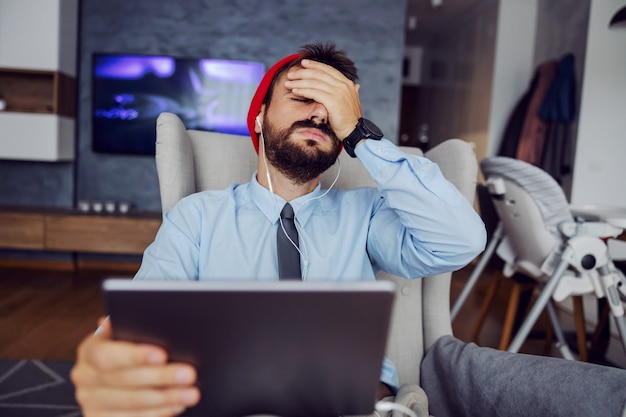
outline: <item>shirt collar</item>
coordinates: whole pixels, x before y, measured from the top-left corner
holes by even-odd
[[[257,172],[254,172],[249,185],[251,200],[271,223],[277,223],[279,218],[280,213],[286,201],[278,195],[271,192],[257,181]],[[321,184],[318,184],[312,192],[297,198],[290,202],[295,212],[295,217],[299,224],[304,225],[312,215],[321,199],[316,197],[322,196]]]

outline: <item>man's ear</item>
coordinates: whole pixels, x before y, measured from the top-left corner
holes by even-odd
[[[260,111],[255,120],[255,128],[254,128],[256,133],[259,134],[261,133],[262,122],[264,118],[264,115],[266,106],[264,103],[261,107]]]

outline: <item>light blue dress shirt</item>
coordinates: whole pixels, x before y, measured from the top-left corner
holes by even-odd
[[[472,206],[456,188],[444,178],[438,166],[426,158],[408,155],[385,139],[380,141],[366,140],[356,148],[356,153],[378,187],[347,190],[333,189],[326,194],[319,185],[313,192],[291,201],[299,234],[303,280],[373,280],[377,271],[382,270],[407,278],[417,278],[459,269],[467,264],[484,249],[486,238],[484,225]],[[199,192],[183,199],[163,215],[163,222],[154,241],[145,251],[142,264],[134,279],[278,280],[276,236],[280,212],[286,201],[259,184],[255,173],[249,183],[231,186],[224,190]],[[392,387],[398,388],[397,375],[392,363],[386,359],[380,379]]]

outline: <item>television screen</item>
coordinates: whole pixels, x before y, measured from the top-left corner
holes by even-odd
[[[248,135],[246,117],[250,101],[264,73],[263,63],[254,62],[197,58],[178,58],[167,56],[115,54],[94,54],[92,63],[93,127],[92,148],[96,152],[146,155],[154,155],[156,119],[161,112],[169,112],[177,114],[188,129],[193,129],[243,135]]]

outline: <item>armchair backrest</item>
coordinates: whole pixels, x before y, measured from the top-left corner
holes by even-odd
[[[156,151],[155,155],[162,207],[163,212],[170,208],[180,199],[195,192],[212,189],[223,189],[233,183],[247,183],[257,166],[257,158],[248,137],[192,130],[187,130],[178,116],[164,111],[157,119],[156,134]]]
[[[249,181],[257,166],[257,157],[248,137],[187,130],[178,117],[170,113],[162,113],[157,120],[156,161],[163,211],[169,209],[181,198],[192,193],[209,189],[222,189],[233,183],[244,183]],[[426,350],[442,335],[452,334],[449,301],[451,273],[420,279],[408,280],[382,273],[376,278],[393,280],[397,287],[397,295],[392,321],[387,355],[396,365],[401,383],[419,383],[421,361]],[[473,202],[476,185],[478,166],[475,154],[470,144],[459,139],[451,139],[427,152],[425,156],[438,163],[447,179],[460,189],[467,199]],[[349,188],[375,185],[359,161],[342,152],[340,156],[341,174],[334,187]],[[321,176],[322,186],[327,188],[334,180],[337,170],[336,165]],[[404,152],[421,155],[419,148],[403,147]]]
[[[495,208],[506,236],[506,243],[512,250],[509,260],[502,250],[498,252],[513,270],[524,272],[536,278],[540,278],[546,273],[541,269],[547,258],[560,244],[562,240],[558,227],[561,222],[572,222],[573,220],[564,192],[557,182],[546,172],[535,166],[523,161],[508,157],[497,156],[486,158],[480,163]]]

